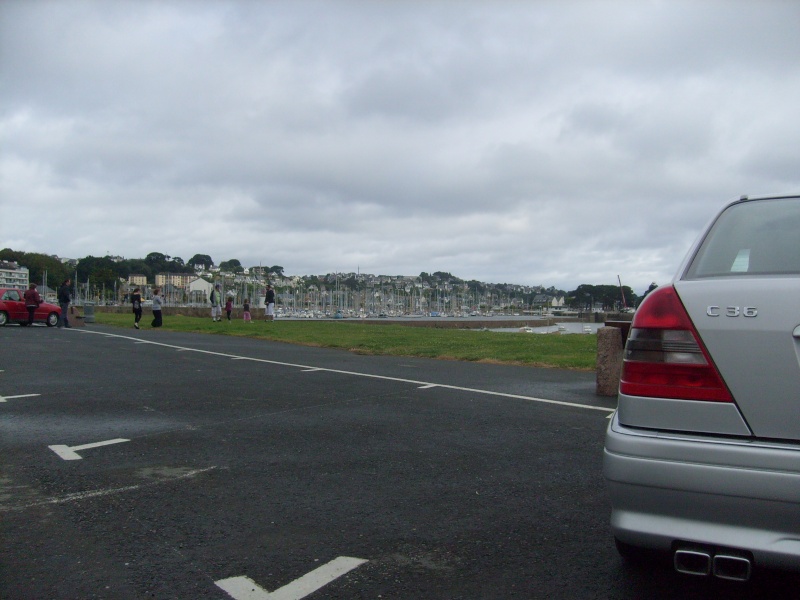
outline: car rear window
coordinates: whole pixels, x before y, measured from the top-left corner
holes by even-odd
[[[721,214],[712,227],[699,248],[686,272],[685,279],[762,275],[800,275],[800,198],[781,198],[775,199],[746,201],[732,205]]]

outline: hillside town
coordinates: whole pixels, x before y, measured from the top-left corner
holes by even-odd
[[[69,278],[73,281],[75,302],[116,305],[127,303],[133,289],[139,287],[146,303],[155,288],[161,288],[166,306],[205,306],[215,285],[220,284],[224,294],[238,306],[248,299],[255,307],[263,307],[266,285],[275,287],[278,313],[287,316],[395,317],[404,316],[468,316],[502,314],[541,314],[574,310],[622,310],[635,305],[637,297],[630,289],[611,285],[583,285],[570,293],[550,287],[466,281],[446,272],[422,273],[418,275],[379,275],[357,272],[330,273],[319,275],[287,275],[281,266],[263,266],[243,267],[237,259],[216,264],[206,255],[197,255],[187,262],[158,253],[151,253],[144,259],[129,259],[111,256],[101,258],[67,259],[54,256],[13,252],[7,249],[0,252],[0,288],[26,289],[30,281],[38,284],[41,295],[48,301],[55,300],[55,290],[63,279]]]

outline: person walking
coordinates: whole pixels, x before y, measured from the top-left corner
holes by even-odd
[[[266,291],[265,304],[266,316],[265,321],[274,321],[275,299],[275,293],[271,285],[266,285]]]
[[[228,322],[231,322],[232,306],[232,301],[231,297],[228,297],[225,306],[226,315]]]
[[[151,325],[154,329],[155,328],[161,327],[163,323],[162,318],[162,308],[163,300],[160,295],[160,288],[156,288],[153,290],[152,303],[153,319]]]
[[[246,298],[243,305],[243,318],[244,322],[249,323],[251,322],[250,303],[249,298]]]
[[[220,284],[216,284],[210,295],[212,321],[221,321],[221,310],[222,296],[220,286]]]
[[[134,326],[136,329],[140,329],[139,323],[141,319],[142,315],[142,300],[140,290],[138,287],[133,290],[132,298],[132,307],[135,320],[134,322]]]
[[[28,325],[32,326],[34,322],[35,312],[41,303],[42,299],[37,290],[37,285],[34,283],[30,283],[29,288],[23,295],[28,313]]]
[[[67,278],[62,283],[58,290],[57,295],[58,300],[61,310],[61,314],[59,317],[57,327],[60,328],[64,327],[69,328],[73,327],[69,323],[68,316],[68,312],[71,299],[71,294],[70,289],[71,283],[71,279]]]

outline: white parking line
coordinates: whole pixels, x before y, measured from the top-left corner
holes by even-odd
[[[313,593],[343,575],[368,561],[364,559],[345,557],[338,557],[332,561],[314,570],[294,581],[270,593],[246,576],[239,576],[216,581],[215,584],[236,600],[299,600]]]
[[[304,371],[323,371],[345,375],[404,383],[425,387],[429,386],[471,393],[487,395],[576,408],[598,411],[606,413],[613,412],[617,409],[535,397],[452,385],[428,382],[395,377],[335,369],[248,357],[225,353],[192,348],[159,342],[143,340],[134,337],[80,329],[78,333],[101,335],[108,337],[131,340],[137,343],[145,343],[175,349],[179,349],[228,358],[239,358],[267,364],[299,368]]]
[[[83,458],[75,451],[94,448],[109,445],[131,441],[128,439],[117,438],[110,440],[69,447],[65,445],[53,445],[47,446],[64,460],[80,460]]]
[[[193,470],[176,476],[156,480],[140,484],[116,488],[110,488],[73,493],[58,497],[49,498],[21,505],[13,506],[0,505],[0,512],[19,511],[34,507],[52,504],[61,504],[99,497],[109,496],[165,484],[181,480],[195,477],[197,475],[216,469],[216,466]]]
[[[5,403],[7,400],[12,399],[31,397],[35,397],[41,395],[39,394],[21,394],[23,395],[1,396],[0,397],[0,403]]]

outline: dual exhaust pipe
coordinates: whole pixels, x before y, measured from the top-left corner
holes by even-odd
[[[741,582],[745,582],[749,580],[752,573],[752,559],[743,553],[723,550],[716,551],[693,547],[679,547],[674,553],[674,566],[676,571],[685,574],[700,576],[714,576],[720,579]]]

